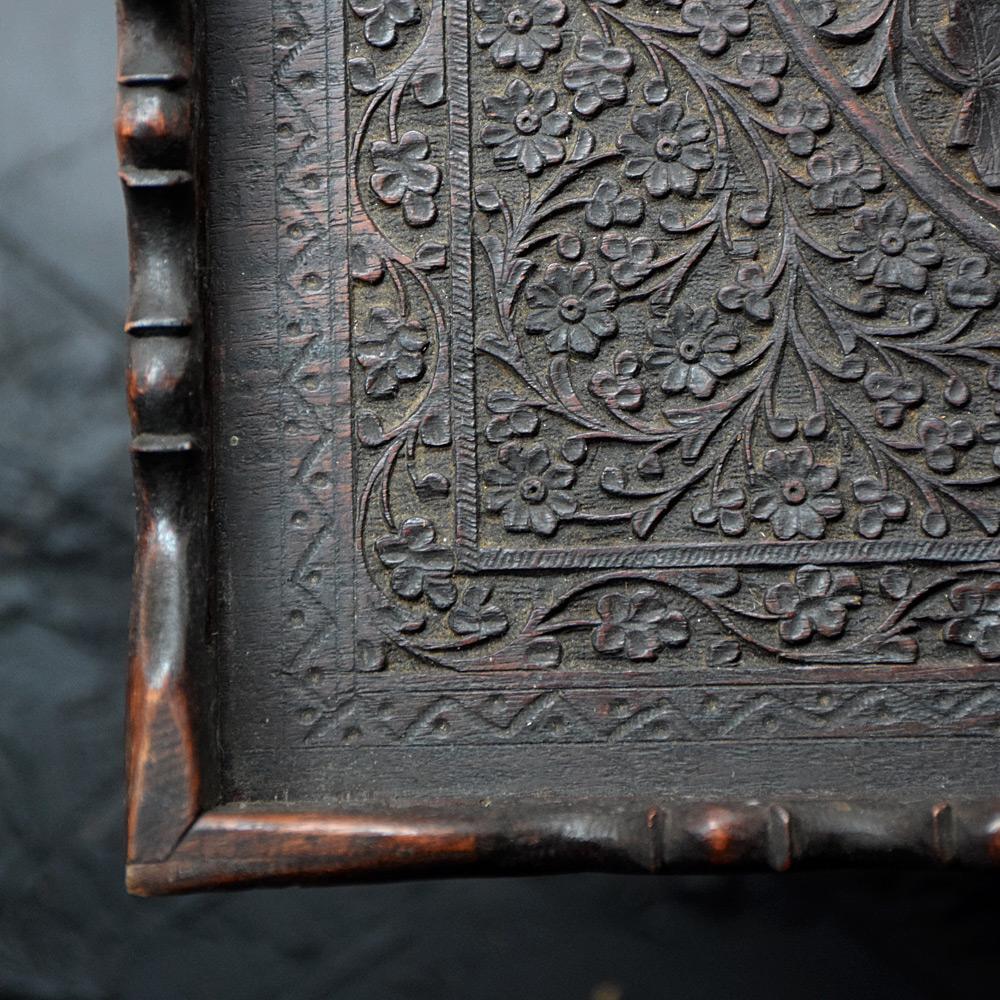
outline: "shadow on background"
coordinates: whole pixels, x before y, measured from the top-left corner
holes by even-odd
[[[0,660],[0,998],[185,998],[388,1000],[658,1000],[662,998],[950,998],[977,995],[998,977],[998,879],[977,874],[899,873],[651,879],[594,876],[257,892],[161,901],[132,901],[122,891],[122,709],[132,518],[123,386],[125,247],[112,139],[114,31],[112,0],[0,0],[3,52],[0,75]]]

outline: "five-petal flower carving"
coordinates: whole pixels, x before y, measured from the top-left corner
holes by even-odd
[[[641,382],[635,377],[640,371],[641,363],[638,357],[631,351],[621,351],[614,359],[613,372],[601,369],[595,373],[590,382],[589,389],[592,394],[606,403],[607,407],[631,412],[641,409],[644,398],[644,389]]]
[[[593,118],[605,108],[624,104],[627,94],[626,77],[632,72],[634,64],[631,54],[627,49],[611,45],[598,35],[586,34],[579,39],[576,51],[577,59],[567,65],[563,74],[563,81],[567,89],[574,94],[573,108],[582,118]]]
[[[436,542],[436,528],[422,516],[405,520],[396,534],[383,537],[376,542],[376,551],[382,564],[391,571],[391,585],[393,592],[405,599],[414,601],[423,596],[438,610],[447,610],[455,603],[457,591],[451,578],[456,558],[450,548]]]
[[[843,634],[848,618],[848,608],[860,606],[862,588],[858,576],[851,571],[831,569],[815,565],[804,565],[795,572],[794,582],[782,582],[770,588],[765,595],[765,605],[768,611],[780,617],[779,634],[786,643],[797,644],[808,642],[818,635],[824,638],[834,638]]]
[[[559,140],[570,132],[570,117],[557,109],[557,97],[552,89],[546,88],[536,91],[523,81],[519,79],[511,81],[503,95],[488,96],[482,101],[488,122],[481,131],[482,142],[493,150],[493,159],[499,167],[519,166],[529,177],[537,176],[545,167],[563,162],[566,154],[564,145]]]
[[[437,213],[434,197],[441,184],[441,170],[434,164],[429,162],[430,148],[427,136],[418,130],[409,130],[402,135],[398,143],[380,140],[372,143],[371,152],[374,168],[370,181],[372,189],[383,203],[392,206],[402,204],[405,221],[412,226],[424,226],[434,222]]]
[[[811,156],[806,165],[810,187],[810,203],[817,212],[831,212],[841,209],[857,208],[865,203],[865,193],[879,190],[884,184],[881,167],[866,167],[857,146],[844,145],[833,148],[822,148]]]
[[[881,288],[923,291],[927,285],[928,269],[942,263],[942,254],[932,239],[935,224],[928,214],[908,212],[905,202],[900,197],[893,197],[878,210],[863,208],[855,216],[855,232],[844,235],[839,242],[842,250],[855,255],[853,266],[855,276],[861,281],[871,281]]]
[[[424,353],[430,344],[424,325],[418,320],[402,316],[386,307],[376,307],[369,314],[364,331],[357,345],[357,360],[366,373],[365,391],[371,398],[384,399],[397,395],[401,383],[414,381],[422,376],[425,370]]]
[[[678,648],[688,644],[690,630],[686,617],[678,610],[670,610],[655,591],[644,589],[633,593],[612,593],[603,595],[597,602],[597,611],[602,621],[592,634],[592,643],[595,650],[602,655],[624,657],[636,662],[656,660],[664,646]]]

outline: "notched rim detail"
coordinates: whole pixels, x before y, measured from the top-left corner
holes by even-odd
[[[128,688],[127,853],[130,864],[165,861],[199,814],[206,766],[199,751],[199,722],[194,693],[209,673],[199,660],[204,650],[206,471],[203,450],[203,373],[197,285],[196,132],[196,82],[192,80],[195,44],[193,8],[188,1],[119,0],[119,96],[116,130],[129,230],[131,291],[125,329],[130,338],[128,388],[137,507],[137,553],[135,558]]]

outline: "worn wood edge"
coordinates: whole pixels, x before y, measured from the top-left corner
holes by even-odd
[[[127,886],[134,895],[151,896],[267,884],[355,882],[431,876],[520,874],[593,871],[632,873],[676,873],[727,870],[785,871],[827,867],[893,864],[906,867],[984,867],[1000,862],[1000,800],[895,804],[867,801],[790,800],[782,802],[679,802],[664,806],[612,803],[568,806],[525,803],[446,809],[359,811],[295,811],[294,807],[230,806],[203,813],[167,860],[129,865]]]
[[[127,858],[130,863],[154,863],[166,860],[196,818],[205,799],[204,726],[199,726],[199,688],[208,674],[195,661],[206,653],[204,635],[207,474],[203,445],[204,401],[198,270],[196,25],[192,0],[118,0],[119,47],[116,134],[127,215],[130,251],[130,300],[125,330],[129,338],[127,383],[137,510],[137,544],[134,568],[127,701]]]

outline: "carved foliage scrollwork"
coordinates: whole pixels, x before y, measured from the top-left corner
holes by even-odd
[[[388,633],[409,656],[456,670],[658,661],[693,643],[703,666],[774,660],[786,663],[913,662],[923,634],[995,660],[994,577],[972,569],[901,586],[876,569],[855,572],[801,545],[885,543],[888,564],[930,539],[980,546],[1000,531],[1000,346],[993,312],[999,291],[992,248],[944,212],[956,190],[984,220],[995,210],[994,58],[1000,27],[989,5],[931,0],[760,0],[473,0],[469,15],[474,261],[474,400],[452,395],[456,371],[449,234],[456,179],[446,92],[444,3],[352,2],[350,189],[355,430],[359,453],[356,535]],[[526,569],[547,546],[578,552],[585,578],[554,574],[521,589],[465,576],[456,548],[455,500],[462,488],[476,495],[476,544],[499,563]],[[601,571],[601,551],[676,545],[765,547],[766,570],[675,568]],[[913,158],[943,147],[948,160],[931,162],[936,188],[923,190],[883,155],[887,142],[911,137]],[[938,121],[908,95],[919,74],[957,92],[947,143],[937,143]],[[475,460],[452,447],[455,415],[475,428]],[[839,85],[857,95],[849,105],[833,100]]]

